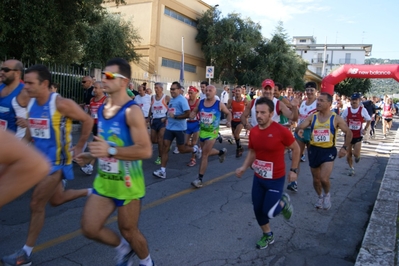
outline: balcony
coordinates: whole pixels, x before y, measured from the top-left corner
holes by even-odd
[[[343,58],[339,59],[339,64],[356,64],[356,59],[352,59]]]
[[[311,59],[311,63],[314,64],[322,64],[323,62],[323,60],[319,58],[313,58],[315,59]],[[324,63],[328,63],[328,59],[324,61],[326,62]]]

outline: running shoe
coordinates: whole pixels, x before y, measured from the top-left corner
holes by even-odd
[[[224,162],[227,151],[226,147],[225,149],[224,147],[222,150],[224,153],[223,154],[219,156],[219,160],[221,164],[222,163]]]
[[[326,194],[328,195],[324,195],[323,208],[325,210],[329,210],[331,208],[331,204],[330,193]]]
[[[287,187],[287,189],[293,191],[293,192],[297,192],[298,188],[297,183],[297,181],[294,181],[290,183]]]
[[[355,162],[358,163],[359,163],[360,159],[360,155],[359,157],[355,157]]]
[[[117,254],[114,259],[116,262],[116,266],[126,266],[130,265],[129,263],[130,259],[136,255],[136,254],[132,249],[129,253],[125,254]]]
[[[318,196],[317,200],[314,206],[315,208],[320,209],[323,207],[324,199],[322,195],[321,195],[319,196]]]
[[[220,133],[219,131],[217,139],[219,143],[222,143],[223,141],[222,135]]]
[[[173,152],[175,154],[179,154],[180,153],[177,146],[176,146]]]
[[[228,141],[230,144],[234,144],[234,140],[235,139],[231,138],[229,139],[228,140]]]
[[[166,172],[161,170],[162,169],[159,169],[155,171],[154,170],[153,175],[163,179],[167,178],[166,177]]]
[[[193,157],[188,164],[187,165],[187,166],[192,167],[196,165],[196,161]]]
[[[22,249],[10,255],[6,256],[2,258],[2,262],[3,262],[5,266],[9,265],[12,266],[28,266],[32,265],[31,256],[28,256],[26,252]]]
[[[194,145],[195,154],[197,159],[200,159],[202,156],[202,150],[198,145]]]
[[[152,261],[152,266],[155,266],[155,264],[153,260]],[[145,266],[147,265],[139,264],[139,266]]]
[[[236,158],[238,158],[242,156],[243,152],[243,148],[241,147],[237,149],[236,150]]]
[[[264,249],[268,247],[268,245],[274,243],[274,237],[272,232],[271,235],[265,234],[264,233],[260,240],[256,243],[256,247],[259,249]]]
[[[155,164],[160,165],[161,163],[161,157],[158,157],[155,162]]]
[[[289,220],[291,218],[293,211],[293,207],[290,201],[290,198],[288,194],[284,193],[282,195],[281,201],[285,202],[284,203],[284,206],[281,212],[286,220]]]
[[[93,171],[93,166],[90,164],[88,164],[80,168],[82,172],[83,172],[87,175],[92,175]]]
[[[353,167],[352,166],[349,170],[348,176],[349,175],[350,176],[354,176],[355,175],[355,171]]]
[[[301,162],[306,162],[306,159],[305,154],[303,154],[300,159]]]
[[[201,188],[203,185],[202,181],[198,178],[191,182],[192,185],[197,188]]]

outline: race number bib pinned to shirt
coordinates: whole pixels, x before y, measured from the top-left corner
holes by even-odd
[[[357,130],[361,129],[362,123],[359,121],[349,121],[349,128],[352,130]]]
[[[268,162],[256,159],[252,165],[252,167],[257,175],[261,176],[263,178],[268,179],[272,179],[273,177],[273,164],[272,162]]]
[[[0,130],[4,130],[5,131],[7,129],[8,121],[0,119]]]
[[[240,119],[243,112],[234,112],[233,115],[233,119]]]
[[[99,158],[99,167],[103,172],[111,174],[115,174],[119,173],[119,164],[117,159],[113,158]]]
[[[200,114],[201,119],[201,123],[208,125],[211,125],[213,121],[213,114],[211,113],[205,112],[201,112],[201,116]]]
[[[315,142],[317,143],[330,142],[330,130],[328,129],[314,129],[313,132],[314,143]]]
[[[153,106],[154,113],[157,114],[161,114],[162,112],[162,108],[163,110],[162,106]]]
[[[175,115],[176,111],[176,109],[174,108],[168,108],[168,113],[171,114]]]
[[[50,139],[50,130],[49,123],[50,125],[49,119],[33,118],[29,118],[29,124],[31,136],[36,138],[45,139]]]

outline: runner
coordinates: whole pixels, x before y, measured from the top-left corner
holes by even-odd
[[[190,147],[185,145],[185,133],[187,129],[187,123],[186,118],[188,118],[190,114],[190,108],[187,101],[181,93],[181,86],[179,82],[173,82],[171,86],[170,91],[172,97],[170,101],[168,106],[167,121],[166,129],[164,134],[163,143],[163,151],[161,161],[161,168],[153,172],[153,175],[162,178],[166,178],[166,165],[168,161],[168,153],[170,149],[172,141],[176,138],[176,144],[180,153],[192,153],[196,154],[198,159],[201,157],[201,151],[197,145]]]
[[[293,150],[293,158],[291,164],[291,168],[288,177],[289,181],[294,181],[297,177],[296,171],[299,164],[299,147],[290,131],[272,120],[274,108],[273,101],[263,96],[256,103],[256,118],[259,124],[251,129],[249,137],[248,154],[242,166],[236,170],[236,176],[241,177],[247,168],[252,165],[254,172],[252,191],[252,201],[257,221],[263,232],[261,239],[257,242],[256,247],[260,249],[267,248],[269,244],[274,243],[274,238],[269,221],[281,212],[285,219],[290,219],[293,211],[289,196],[283,192],[285,179],[285,169],[284,152],[287,147]]]
[[[93,89],[93,93],[94,97],[90,100],[89,108],[89,112],[94,122],[92,132],[93,136],[97,136],[98,130],[98,111],[99,107],[105,103],[107,98],[104,94],[103,87],[103,85],[101,81],[96,81],[94,84]],[[80,168],[86,175],[91,175],[93,171],[94,167],[95,159],[93,159],[90,163]]]
[[[92,118],[88,115],[72,100],[63,98],[57,94],[50,91],[51,75],[47,68],[42,65],[34,65],[26,70],[24,77],[25,89],[31,98],[28,107],[29,127],[24,138],[29,144],[33,138],[35,147],[45,156],[50,163],[51,169],[48,176],[43,179],[35,188],[33,192],[30,204],[31,216],[28,235],[25,246],[20,250],[13,254],[2,258],[3,263],[7,265],[31,265],[31,253],[42,228],[44,224],[45,216],[45,209],[48,202],[53,206],[57,206],[80,197],[85,197],[91,193],[90,189],[68,190],[64,189],[62,179],[71,180],[74,178],[73,174],[72,163],[71,144],[72,120],[76,120],[82,122],[81,138],[73,149],[75,155],[80,154],[90,134],[93,124]]]
[[[236,89],[235,87],[235,98],[233,99],[229,99],[227,105],[227,109],[232,111],[232,121],[231,123],[232,135],[234,138],[236,145],[236,158],[238,158],[242,156],[243,152],[243,147],[241,146],[240,139],[240,134],[243,128],[243,124],[241,122],[241,116],[243,113],[247,104],[247,99],[242,97],[241,91],[241,87],[237,87]]]
[[[0,69],[0,77],[3,83],[0,86],[0,130],[11,130],[20,140],[25,134],[25,129],[27,125],[26,120],[26,108],[29,102],[30,98],[25,89],[23,91],[24,85],[21,81],[21,77],[23,70],[23,64],[17,60],[6,60],[2,65]]]
[[[140,85],[138,88],[138,95],[136,95],[135,99],[134,99],[137,104],[141,107],[144,117],[148,125],[149,121],[149,114],[151,106],[151,96],[147,94],[146,93],[144,87],[145,86]]]
[[[43,155],[23,143],[9,132],[0,130],[0,163],[1,167],[0,180],[0,208],[2,207],[22,194],[41,181],[50,170],[49,164]]]
[[[360,106],[360,99],[361,95],[358,93],[354,93],[351,97],[351,107],[344,110],[341,116],[346,122],[350,129],[352,133],[352,138],[347,148],[347,161],[350,168],[348,175],[351,176],[355,176],[355,171],[353,166],[352,153],[352,147],[353,149],[353,154],[355,158],[355,162],[358,163],[360,159],[361,148],[363,136],[368,129],[371,121],[371,117],[369,115],[365,107]],[[362,125],[366,120],[366,124],[364,129],[362,129]]]
[[[218,155],[220,163],[223,163],[227,152],[226,148],[219,150],[213,148],[215,142],[218,137],[220,121],[220,113],[223,112],[227,115],[226,127],[231,127],[231,114],[225,105],[215,98],[216,88],[212,85],[208,85],[205,91],[206,95],[205,99],[200,101],[198,106],[194,108],[190,115],[190,119],[194,119],[199,112],[200,127],[200,131],[199,135],[202,154],[201,164],[200,165],[198,178],[191,183],[195,188],[201,188],[203,179],[208,163],[208,156]]]
[[[322,92],[317,100],[317,112],[307,117],[296,129],[296,134],[301,138],[305,138],[304,130],[310,126],[310,144],[308,149],[309,163],[313,178],[313,185],[318,197],[314,208],[322,208],[326,210],[331,209],[330,182],[330,176],[333,169],[335,159],[337,155],[337,150],[335,146],[336,142],[336,134],[339,127],[346,135],[345,144],[339,149],[338,157],[341,158],[345,156],[347,148],[350,144],[352,137],[352,133],[343,118],[330,110],[332,102],[332,97],[329,93]]]
[[[193,119],[188,118],[187,123],[187,128],[185,136],[185,141],[186,145],[192,147],[198,143],[199,134],[200,126],[198,118],[198,115]],[[190,108],[190,112],[192,112],[199,102],[199,100],[197,97],[199,91],[196,87],[190,86],[189,89],[188,93],[189,97],[188,102]],[[195,160],[196,155],[192,154],[190,161],[187,165],[188,166],[192,167],[196,165],[196,158]]]
[[[140,265],[147,266],[154,265],[150,256],[146,240],[138,228],[138,223],[141,205],[141,199],[145,194],[145,185],[141,159],[149,159],[152,154],[151,144],[143,116],[136,114],[141,112],[141,108],[125,93],[131,74],[131,68],[128,62],[119,58],[108,60],[104,71],[102,81],[104,85],[104,90],[109,96],[109,101],[98,109],[98,137],[95,137],[96,141],[89,144],[90,153],[81,154],[78,158],[78,163],[84,163],[93,158],[98,158],[98,172],[93,185],[93,193],[88,199],[85,206],[81,223],[83,233],[86,237],[115,248],[117,265],[122,266],[128,265],[128,261],[137,253],[140,260]],[[117,208],[118,224],[122,237],[118,235],[110,229],[104,226],[109,217]],[[103,262],[104,266],[111,264]]]
[[[306,99],[300,104],[299,113],[298,126],[309,116],[316,112],[317,103],[316,90],[317,86],[315,82],[307,82],[305,85]],[[310,134],[310,128],[306,128],[304,131],[303,138],[300,137],[296,134],[294,134],[300,148],[301,154],[301,161],[304,162],[306,161],[305,156],[305,147],[309,148]],[[297,180],[288,184],[287,189],[292,191],[297,192],[298,188]],[[300,165],[298,167],[298,175],[299,173]]]
[[[392,98],[388,97],[387,98],[384,102],[381,107],[382,113],[382,123],[383,135],[383,139],[386,139],[387,133],[388,131],[388,134],[392,125],[393,115],[394,115],[396,110],[394,109]]]
[[[155,83],[155,94],[153,97],[152,95],[150,112],[152,117],[151,124],[151,139],[153,144],[158,144],[158,157],[154,164],[161,164],[161,157],[163,150],[163,141],[166,124],[166,116],[170,99],[170,96],[165,95],[163,92],[163,87],[162,83]]]

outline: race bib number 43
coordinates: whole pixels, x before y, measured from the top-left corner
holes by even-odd
[[[253,170],[254,168],[255,173],[262,177],[263,178],[268,179],[272,179],[273,177],[273,164],[272,162],[268,162],[256,159],[252,165]]]
[[[31,136],[37,138],[45,139],[49,139],[50,138],[50,134],[49,119],[33,118],[29,118],[29,124]]]
[[[314,129],[313,132],[314,142],[321,143],[326,142],[330,142],[330,133],[329,129]]]

